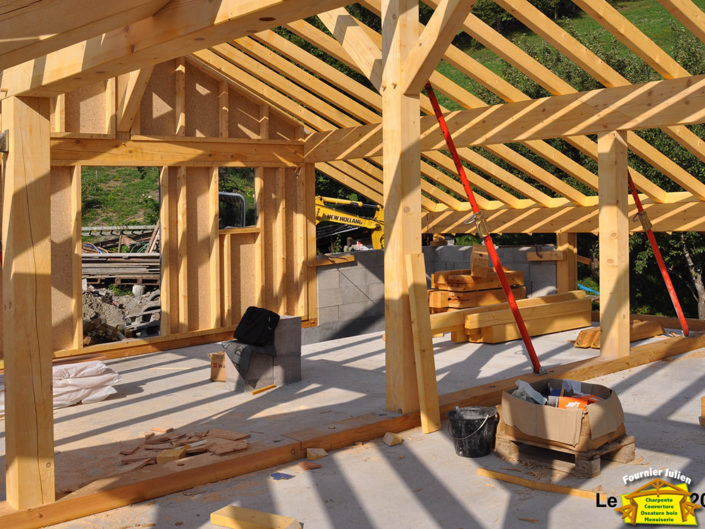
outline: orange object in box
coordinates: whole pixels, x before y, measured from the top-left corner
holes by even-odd
[[[595,403],[600,401],[601,399],[593,395],[584,395],[586,396],[574,397],[567,397],[563,396],[559,397],[558,408],[563,409],[573,408],[582,409],[586,409],[587,405]]]

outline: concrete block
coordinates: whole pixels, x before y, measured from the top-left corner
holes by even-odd
[[[350,285],[364,285],[375,278],[363,267],[359,266],[344,271],[340,271],[340,287],[343,288]]]
[[[325,289],[330,289],[339,288],[340,285],[339,280],[339,272],[337,268],[327,267],[318,268],[317,275],[318,290]]]
[[[318,324],[320,325],[325,323],[337,321],[340,319],[339,310],[339,306],[334,306],[330,307],[319,307],[318,314]]]
[[[342,296],[342,292],[340,288],[326,289],[321,289],[319,283],[318,294],[318,308],[325,308],[342,304],[343,300]]]
[[[277,357],[296,356],[300,358],[301,354],[301,318],[297,316],[282,315],[274,333],[274,345]]]
[[[375,308],[375,303],[368,300],[366,301],[351,303],[347,303],[340,306],[340,320],[347,320],[360,317],[361,316],[365,316],[367,312]]]
[[[368,298],[376,302],[380,302],[384,303],[384,283],[373,283],[366,286],[366,290]]]
[[[353,303],[369,301],[366,290],[366,285],[363,283],[355,283],[342,286],[340,290],[341,294],[341,301],[340,305],[343,306]]]

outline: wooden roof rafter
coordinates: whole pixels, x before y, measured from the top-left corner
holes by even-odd
[[[605,87],[632,86],[628,81],[557,24],[542,13],[526,0],[497,0],[498,4],[587,72]],[[629,149],[640,157],[658,169],[667,177],[702,200],[705,200],[705,185],[636,134],[630,130],[628,134]],[[703,142],[686,127],[665,126],[664,130],[675,129],[674,135],[677,142],[695,154]],[[533,79],[542,84],[539,79]]]

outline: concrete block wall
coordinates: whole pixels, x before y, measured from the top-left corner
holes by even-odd
[[[302,342],[306,344],[372,332],[384,330],[384,254],[382,250],[355,252],[356,262],[320,267],[317,272],[318,292],[318,326],[302,329]],[[527,296],[535,297],[556,293],[556,262],[528,262],[525,254],[530,250],[536,250],[537,246],[499,248],[498,252],[505,268],[524,271]],[[443,270],[469,268],[471,247],[445,246],[443,247],[423,247],[429,289],[431,273]],[[556,250],[552,244],[537,247],[542,251]]]

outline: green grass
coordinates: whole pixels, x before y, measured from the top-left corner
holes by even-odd
[[[158,220],[159,206],[159,169],[155,167],[82,167],[82,226],[135,225],[155,224]]]

